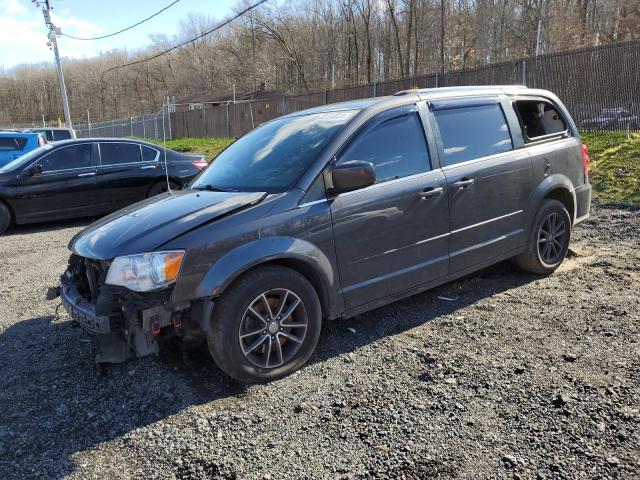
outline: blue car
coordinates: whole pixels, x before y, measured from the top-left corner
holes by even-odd
[[[47,143],[45,139],[38,133],[0,132],[0,168],[17,158]]]

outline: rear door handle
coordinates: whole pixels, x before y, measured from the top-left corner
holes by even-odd
[[[459,188],[460,190],[465,189],[472,185],[474,183],[474,179],[464,179],[453,183],[453,186]]]
[[[86,173],[82,173],[77,175],[77,177],[87,177],[94,176],[97,174],[94,172],[90,172]]]
[[[418,196],[423,199],[428,199],[433,198],[442,194],[444,190],[443,187],[428,187],[430,188],[426,188],[417,194],[419,195]]]
[[[144,166],[140,167],[141,170],[146,169],[155,169],[156,167],[156,165],[146,165],[148,166]]]

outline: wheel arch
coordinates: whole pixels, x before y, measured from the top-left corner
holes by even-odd
[[[573,224],[575,219],[575,199],[573,194],[567,189],[563,187],[556,187],[548,192],[543,199],[553,199],[561,202],[565,207],[570,216],[571,223]]]
[[[338,316],[343,311],[342,297],[339,293],[339,287],[336,273],[333,264],[322,251],[305,240],[283,237],[271,237],[254,241],[239,247],[226,254],[215,263],[204,276],[196,289],[196,297],[201,298],[211,297],[216,298],[223,294],[230,285],[243,275],[260,266],[269,265],[277,265],[289,268],[301,274],[312,284],[320,300],[323,316],[331,318]]]
[[[146,196],[149,197],[149,195],[152,189],[157,185],[161,184],[166,183],[166,179],[163,175],[163,177],[159,178],[156,177],[150,184],[147,190]],[[177,178],[170,175],[169,177],[169,181],[172,182],[176,183],[180,187],[185,183],[178,178]]]
[[[555,174],[547,177],[539,184],[532,194],[529,201],[527,231],[530,231],[538,211],[543,201],[547,199],[554,199],[559,201],[564,204],[567,209],[572,225],[576,217],[576,202],[573,184],[569,178],[564,175],[559,174]]]
[[[14,209],[10,202],[3,198],[0,198],[0,204],[2,204],[7,207],[8,210],[10,215],[10,224],[15,224],[16,222],[16,217]]]

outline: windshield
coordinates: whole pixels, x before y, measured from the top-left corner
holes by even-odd
[[[45,145],[37,148],[17,158],[11,162],[0,168],[0,173],[4,173],[13,171],[19,168],[28,163],[35,158],[40,154],[54,147],[50,144]]]
[[[215,160],[192,184],[192,188],[203,188],[239,191],[262,191],[270,193],[277,193],[285,191],[301,176],[346,122],[356,114],[356,110],[318,113],[278,119],[261,126],[242,137],[221,153]]]

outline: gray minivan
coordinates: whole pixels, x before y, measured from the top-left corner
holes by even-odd
[[[114,363],[158,352],[163,341],[174,336],[205,339],[215,362],[229,375],[248,384],[282,377],[301,367],[312,355],[320,334],[322,319],[347,318],[447,282],[511,257],[523,268],[537,274],[549,274],[561,264],[567,252],[572,227],[589,216],[588,153],[568,112],[556,96],[548,91],[509,86],[442,88],[404,91],[395,95],[323,106],[287,115],[261,125],[232,144],[183,189],[140,202],[99,220],[75,236],[69,244],[72,253],[58,293],[71,316],[98,342],[97,363]]]

